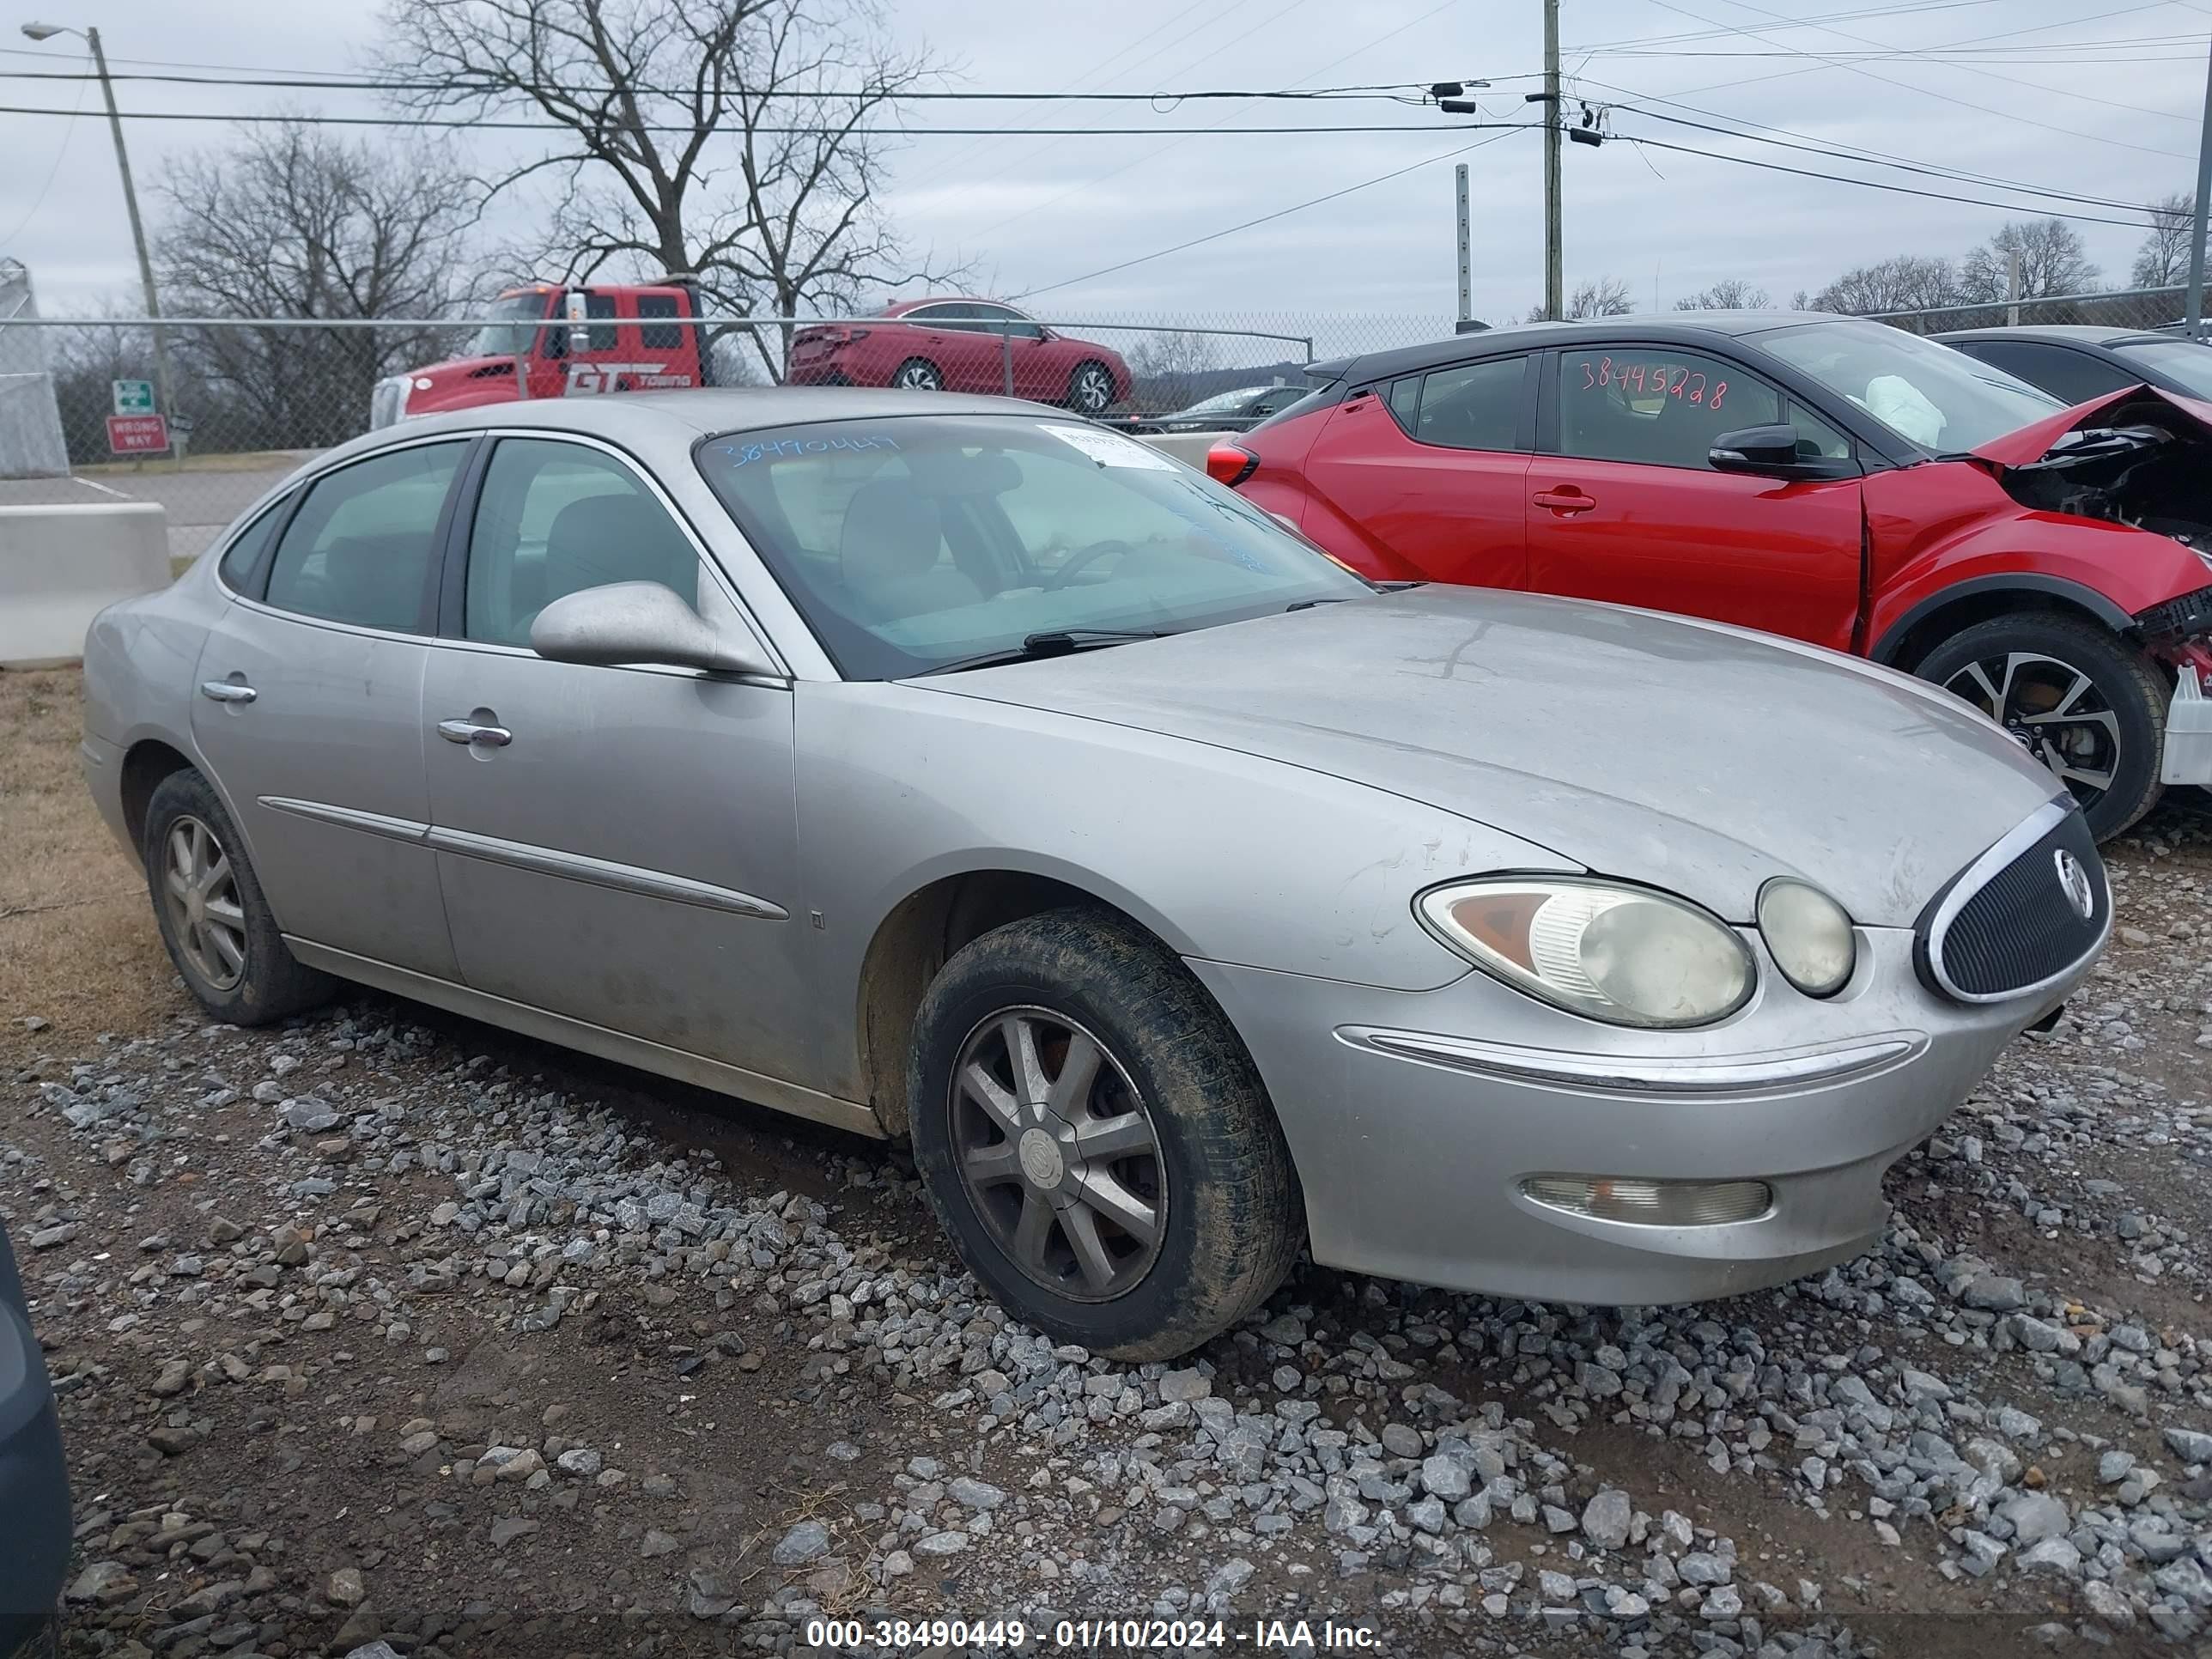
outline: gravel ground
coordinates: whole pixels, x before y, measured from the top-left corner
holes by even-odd
[[[78,1505],[67,1651],[110,1655],[535,1656],[806,1650],[812,1618],[1022,1620],[1047,1652],[1058,1620],[1221,1620],[1220,1647],[1325,1646],[1330,1619],[1376,1651],[1649,1656],[2198,1652],[2212,1620],[2212,1320],[2205,1306],[2212,1201],[2212,974],[2204,943],[2212,819],[2171,805],[2112,855],[2123,932],[2055,1033],[2019,1042],[1957,1118],[1892,1174],[1898,1218],[1877,1252],[1785,1290],[1688,1309],[1591,1309],[1497,1303],[1304,1267],[1261,1315],[1178,1367],[1123,1368],[1031,1335],[981,1298],[935,1234],[904,1156],[367,994],[279,1030],[250,1033],[183,1016],[44,1053],[33,1008],[15,1008],[0,1194],[58,1384]]]

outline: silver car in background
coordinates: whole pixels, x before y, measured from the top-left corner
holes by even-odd
[[[789,388],[562,400],[439,416],[345,445],[289,478],[171,589],[107,611],[88,641],[85,775],[113,831],[144,865],[164,939],[188,986],[221,1018],[276,1021],[356,981],[870,1136],[908,1136],[943,1224],[989,1291],[1053,1337],[1132,1359],[1182,1352],[1256,1308],[1296,1260],[1524,1297],[1638,1304],[1723,1296],[1813,1272],[1864,1249],[1885,1224],[1882,1172],[1939,1125],[2016,1033],[2054,1012],[2103,943],[2111,900],[2083,821],[2045,770],[1966,706],[1909,678],[1815,650],[1682,618],[1476,589],[1371,587],[1204,477],[1120,435],[1010,400]]]

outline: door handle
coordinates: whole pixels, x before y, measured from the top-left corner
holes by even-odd
[[[1561,514],[1570,514],[1588,511],[1596,505],[1595,499],[1570,486],[1540,491],[1531,498],[1535,504]]]
[[[201,694],[218,702],[243,704],[255,702],[258,692],[250,685],[230,680],[210,680],[201,683]]]
[[[451,742],[465,745],[481,743],[491,747],[504,746],[512,741],[513,735],[510,730],[494,722],[483,720],[473,716],[443,720],[437,723],[436,729],[441,737]]]

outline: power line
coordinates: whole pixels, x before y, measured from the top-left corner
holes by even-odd
[[[963,101],[1106,101],[1174,105],[1188,101],[1252,100],[1317,100],[1340,99],[1427,102],[1425,85],[1372,83],[1358,86],[1317,88],[1158,90],[1153,92],[919,90],[767,88],[744,92],[747,99],[854,100],[871,99],[881,102]],[[111,75],[112,82],[250,88],[371,92],[444,92],[468,97],[559,90],[528,82],[424,81],[311,78],[315,72],[301,73],[230,76],[175,73]],[[100,78],[90,72],[0,69],[0,80],[88,82]],[[637,86],[631,89],[641,96],[690,97],[689,90]]]
[[[1147,153],[1042,202],[1022,209],[974,234],[980,239],[1034,213],[1048,208],[1115,178],[1177,147],[1184,140],[1181,137]],[[1362,44],[1353,51],[1341,54],[1301,79],[1311,79],[1404,33],[1449,8],[1455,0],[1442,0],[1440,3],[1391,30]],[[1294,0],[1283,11],[1292,9],[1305,0]]]
[[[1998,3],[2001,0],[1921,0],[1917,3],[1878,6],[1808,18],[1790,20],[1789,27],[1816,27],[1832,22],[1968,9]],[[1628,46],[1676,44],[1722,38],[1733,32],[1727,25],[1717,25],[1701,30],[1680,32],[1669,34],[1638,37],[1576,46],[1570,49],[1569,56],[1612,51]]]
[[[1079,276],[1027,289],[1012,297],[1024,299],[1090,281],[1221,239],[1402,176],[1426,166],[1453,158],[1498,141],[1514,131],[1540,131],[1541,123],[1519,122],[1500,124],[1492,137],[1423,159],[1392,171],[1203,235]]]
[[[14,243],[36,216],[58,174],[76,127],[76,118],[82,113],[84,100],[94,76],[87,76],[79,88],[76,107],[71,111],[52,164],[46,179],[25,214],[7,235],[0,238],[0,247]]]
[[[1106,127],[1089,126],[924,127],[873,130],[882,136],[904,137],[976,137],[998,135],[1149,137],[1165,134],[1244,136],[1407,132],[1433,134],[1435,128],[1400,124],[1331,124],[1294,125]],[[573,129],[556,122],[442,118],[127,111],[122,118],[136,121],[216,122],[228,124],[517,131],[563,132]],[[776,136],[837,136],[855,131],[848,125],[756,125],[742,131]],[[0,105],[0,114],[68,117],[73,112],[66,109]],[[689,124],[623,124],[627,131],[690,134],[697,130]]]
[[[1877,165],[1926,176],[2018,192],[2026,195],[2128,211],[2149,212],[2147,204],[2081,194],[2047,186],[1873,152],[1856,150],[1856,147],[1829,148],[1814,142],[1790,142],[1803,135],[1774,137],[1644,108],[1632,112],[1639,116],[1717,135],[1863,165]],[[1765,132],[1786,132],[1784,129],[1767,128]]]
[[[1977,104],[1953,94],[1934,94],[1929,89],[1881,75],[1856,64],[1838,62],[1823,54],[1803,48],[1791,48],[1792,52],[1835,67],[1840,67],[1867,78],[1923,96],[1942,96],[1948,101],[1980,112],[2033,126],[2072,137],[2181,160],[2196,159],[2182,153],[2142,145],[2062,126],[2005,109]],[[1767,39],[1759,27],[1721,24],[1668,0],[1651,0],[1651,3],[1703,23],[1753,39]],[[2084,94],[2075,94],[1997,74],[1994,71],[1966,65],[1954,65],[1972,73],[2047,93],[2057,92],[2100,104],[2113,102]],[[1733,0],[1733,3],[1787,24],[1791,21],[1747,0]],[[1825,26],[1823,31],[1864,45],[1884,46],[1884,43]],[[2118,105],[2131,113],[2136,112],[2133,106]],[[1975,40],[1951,43],[1954,46],[1976,44]],[[2065,27],[2063,23],[2045,26],[2048,27]],[[2017,33],[2035,33],[2043,31],[2032,29]],[[2155,8],[2146,6],[2134,9],[2148,9]]]
[[[1817,171],[1719,151],[1713,151],[1631,134],[1615,134],[1617,139],[1647,148],[1731,162],[1756,168],[1903,195],[1993,208],[2009,212],[2020,211],[2017,204]],[[2104,224],[2139,230],[2148,228],[2147,222],[2074,212],[2056,212],[2049,216],[2079,222]]]

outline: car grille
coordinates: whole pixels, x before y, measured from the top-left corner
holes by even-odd
[[[2111,900],[2104,870],[2085,819],[2077,808],[2054,801],[2023,823],[1956,878],[1931,903],[1920,920],[1917,954],[1923,981],[1945,995],[1966,1001],[1994,1001],[2032,994],[2062,977],[2098,949],[2111,923]]]

